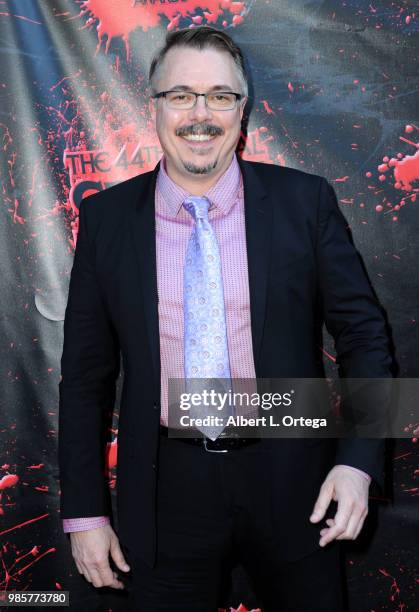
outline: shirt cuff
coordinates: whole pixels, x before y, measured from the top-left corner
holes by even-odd
[[[343,464],[338,464],[348,468],[359,473],[360,474],[370,483],[372,479],[371,476],[362,470],[359,469],[352,466],[345,465]]]
[[[101,527],[106,525],[110,523],[110,518],[107,516],[101,516],[97,517],[87,517],[77,518],[63,519],[63,531],[66,533],[70,532],[83,531],[87,530]]]

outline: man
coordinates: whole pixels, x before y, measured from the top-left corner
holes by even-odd
[[[381,482],[382,442],[352,438],[336,442],[329,439],[268,439],[232,444],[219,434],[186,440],[168,436],[168,379],[201,375],[201,364],[187,347],[198,346],[198,355],[213,359],[204,349],[203,341],[221,344],[217,366],[226,378],[323,378],[321,331],[323,321],[334,338],[342,376],[350,377],[389,377],[390,356],[383,318],[348,234],[331,188],[324,179],[291,169],[241,161],[235,155],[247,93],[247,80],[241,52],[227,35],[207,26],[171,33],[149,70],[156,125],[164,156],[156,169],[88,198],[81,203],[79,233],[66,314],[60,390],[60,471],[64,528],[71,533],[72,552],[78,569],[94,586],[124,587],[119,576],[110,567],[108,554],[121,572],[132,571],[135,610],[215,611],[221,600],[231,568],[238,560],[246,567],[264,612],[283,610],[342,610],[338,541],[358,537],[368,510],[368,490],[371,477]],[[110,505],[104,472],[103,433],[105,413],[113,404],[121,350],[125,368],[118,430],[118,539],[109,522]],[[218,300],[203,328],[215,322],[220,334],[196,335],[190,320],[199,315],[192,305],[197,301]],[[198,298],[190,278],[206,277],[205,259],[216,265],[213,292]],[[325,520],[331,501],[337,502],[337,512]],[[205,268],[197,271],[195,256]]]

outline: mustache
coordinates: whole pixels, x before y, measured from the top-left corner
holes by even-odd
[[[221,135],[225,132],[221,127],[211,124],[195,124],[187,126],[183,126],[176,129],[176,135],[180,136],[197,135],[207,135],[214,136]]]

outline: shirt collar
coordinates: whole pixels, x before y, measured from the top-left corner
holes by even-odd
[[[210,211],[215,208],[223,215],[227,214],[237,199],[238,191],[241,184],[241,173],[236,154],[233,154],[232,161],[227,169],[213,186],[203,195],[211,201]],[[185,199],[191,195],[188,191],[184,189],[174,182],[168,175],[165,168],[165,158],[164,155],[161,161],[157,178],[157,188],[164,202],[166,208],[170,216],[175,217],[179,212]]]

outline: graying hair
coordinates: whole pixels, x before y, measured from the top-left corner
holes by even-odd
[[[208,26],[201,26],[194,28],[187,28],[168,33],[163,47],[157,52],[152,61],[149,72],[149,83],[154,93],[156,93],[153,87],[153,80],[165,57],[169,50],[175,47],[184,47],[198,49],[200,50],[209,48],[218,50],[229,54],[232,58],[236,66],[238,75],[242,88],[242,95],[248,96],[248,81],[242,51],[225,32]]]

